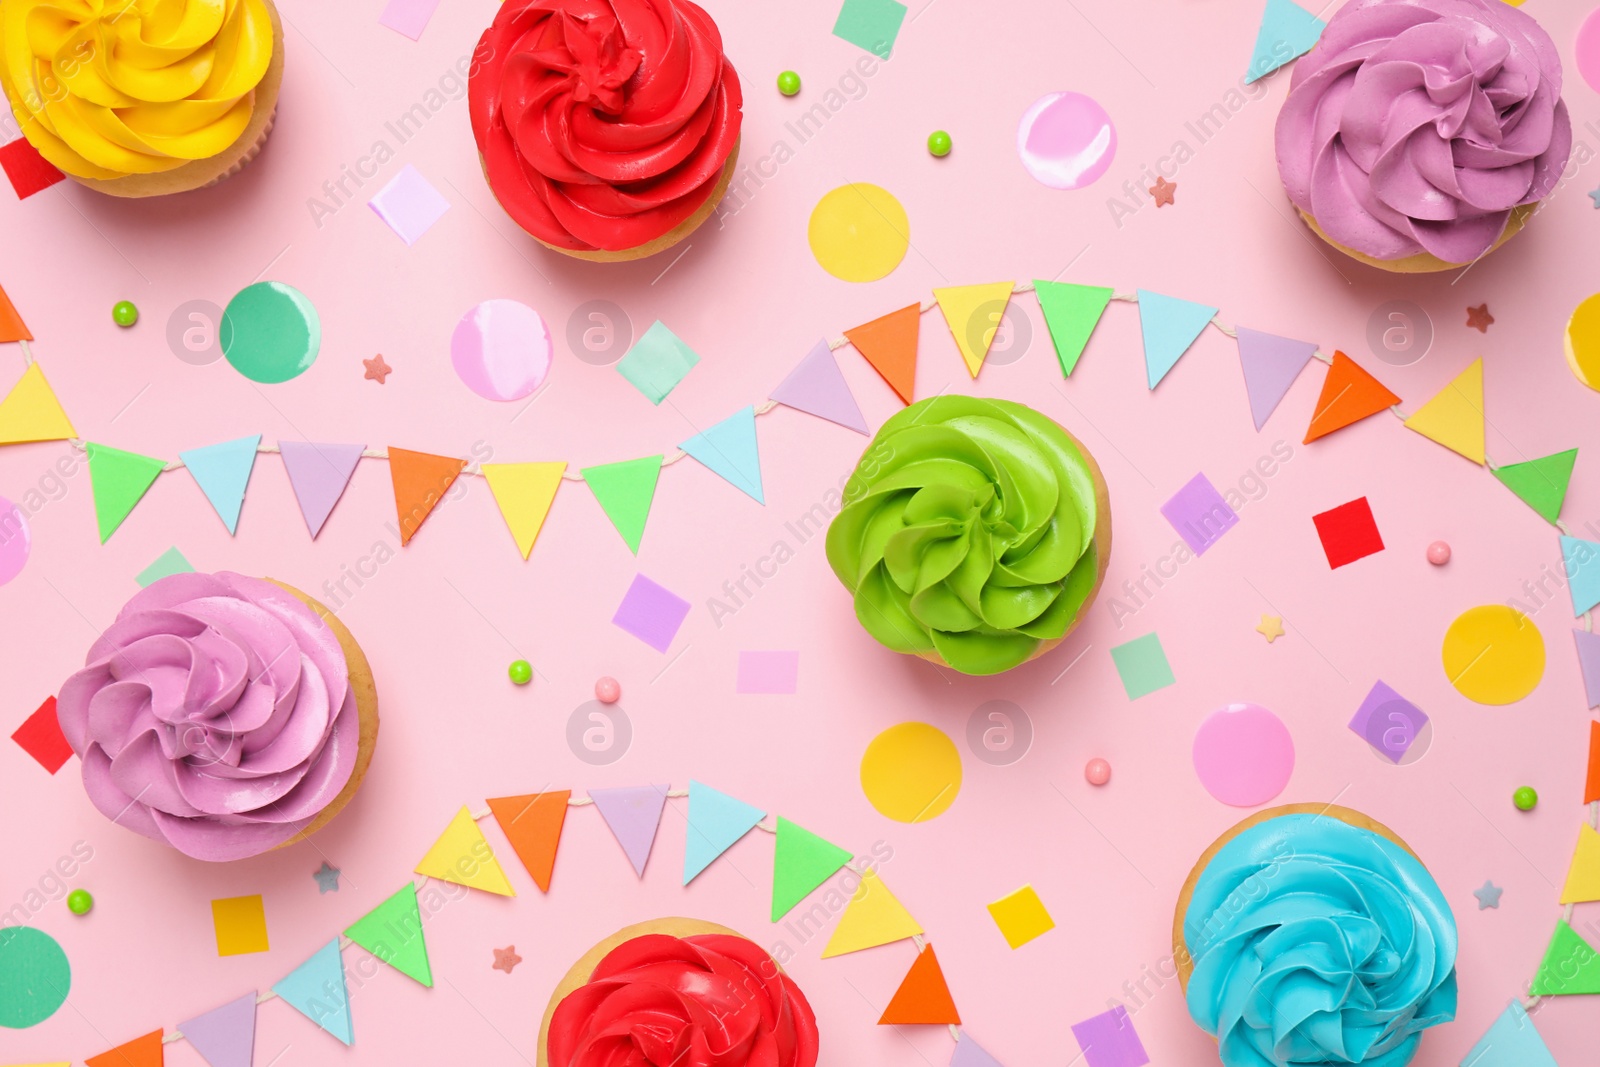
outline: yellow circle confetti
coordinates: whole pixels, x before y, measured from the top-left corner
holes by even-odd
[[[869,282],[884,278],[900,264],[909,246],[909,222],[903,207],[893,195],[879,186],[866,183],[855,183],[838,187],[824,196],[813,210],[808,227],[808,239],[813,255],[825,271],[845,281]]]
[[[1565,353],[1572,371],[1580,382],[1593,389],[1600,390],[1600,292],[1582,301],[1574,311],[1568,323],[1564,336]]]
[[[908,722],[891,727],[874,738],[867,748],[861,763],[861,784],[866,797],[880,813],[899,822],[912,823],[930,820],[945,812],[955,800],[962,782],[962,767],[959,752],[949,737],[938,729],[922,723]]]
[[[1471,701],[1487,705],[1504,705],[1518,701],[1530,694],[1541,680],[1545,665],[1545,646],[1539,630],[1528,616],[1506,605],[1485,605],[1469,609],[1456,618],[1445,634],[1442,651],[1443,667],[1453,686]]]

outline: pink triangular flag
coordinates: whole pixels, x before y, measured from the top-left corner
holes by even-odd
[[[590,790],[589,795],[639,876],[643,876],[645,865],[649,857],[670,786],[653,785]]]
[[[1255,427],[1259,432],[1317,349],[1316,345],[1242,327],[1237,327],[1237,339],[1240,359]]]
[[[188,1042],[211,1067],[252,1067],[257,995],[252,991],[214,1010],[180,1023],[178,1028]]]
[[[345,489],[362,455],[365,445],[279,441],[284,465],[311,536],[315,538]]]
[[[865,420],[838,366],[827,340],[821,340],[770,394],[770,399],[795,409],[818,416],[865,435],[869,433]]]
[[[1574,630],[1575,639],[1582,677],[1584,682],[1587,703],[1592,708],[1600,706],[1600,635],[1586,630]]]

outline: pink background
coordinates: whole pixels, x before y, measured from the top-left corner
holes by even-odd
[[[79,1059],[272,983],[400,884],[457,808],[494,794],[701,779],[867,855],[878,841],[893,849],[882,876],[931,934],[970,1033],[1006,1064],[1063,1063],[1079,1054],[1066,1026],[1124,1000],[1155,1064],[1212,1062],[1167,967],[1172,904],[1195,856],[1242,814],[1208,797],[1189,764],[1193,728],[1221,704],[1256,700],[1285,719],[1301,758],[1282,800],[1349,804],[1395,827],[1428,862],[1456,911],[1462,933],[1460,1019],[1429,1034],[1417,1064],[1452,1067],[1536,969],[1578,828],[1587,722],[1564,591],[1535,616],[1550,653],[1544,683],[1519,705],[1480,708],[1449,687],[1438,659],[1444,627],[1465,607],[1508,600],[1559,562],[1556,534],[1485,472],[1381,415],[1308,447],[1299,443],[1324,372],[1310,367],[1261,434],[1253,432],[1233,344],[1209,330],[1154,394],[1145,389],[1135,308],[1114,303],[1074,377],[1063,383],[1032,297],[1017,298],[1033,338],[1023,358],[970,379],[936,313],[924,317],[918,395],[953,389],[1028,401],[1065,423],[1098,455],[1110,484],[1117,539],[1106,594],[1170,553],[1177,536],[1156,509],[1199,470],[1227,491],[1281,440],[1292,449],[1221,541],[1118,626],[1107,595],[1060,651],[998,679],[966,679],[883,651],[861,632],[821,550],[785,530],[848,472],[865,439],[784,409],[759,420],[766,507],[689,461],[666,469],[637,562],[581,485],[564,485],[530,562],[520,560],[482,479],[471,479],[340,611],[374,662],[383,702],[383,739],[359,801],[313,842],[245,863],[207,867],[110,825],[84,799],[74,762],[52,779],[11,743],[0,744],[0,911],[20,902],[80,840],[94,856],[76,878],[99,902],[83,921],[54,900],[30,921],[59,938],[75,966],[71,1004],[37,1029],[0,1035],[0,1060]],[[1347,349],[1416,407],[1480,354],[1486,359],[1490,454],[1499,464],[1584,446],[1564,515],[1575,530],[1600,521],[1596,395],[1575,382],[1560,353],[1566,315],[1593,287],[1593,165],[1575,169],[1528,232],[1461,278],[1381,276],[1320,249],[1291,219],[1272,165],[1271,130],[1288,75],[1275,75],[1203,146],[1185,128],[1238,84],[1254,41],[1259,0],[914,5],[890,60],[804,145],[785,127],[865,54],[830,34],[836,4],[709,4],[746,85],[745,164],[787,140],[794,156],[674,254],[622,267],[581,264],[546,252],[515,230],[481,182],[463,101],[449,101],[403,146],[384,128],[465,57],[496,8],[490,0],[446,3],[416,44],[376,24],[382,3],[284,2],[289,70],[271,145],[243,174],[215,189],[165,201],[119,202],[64,184],[22,203],[0,196],[1,279],[39,339],[34,348],[82,435],[156,456],[249,433],[584,465],[655,453],[765,394],[816,341],[948,285],[1040,277],[1150,289],[1220,305],[1226,320]],[[828,1063],[944,1064],[952,1045],[942,1028],[878,1028],[874,1022],[914,956],[907,943],[833,960],[767,921],[771,837],[752,833],[687,889],[679,886],[685,808],[672,801],[642,884],[592,809],[574,809],[547,898],[501,847],[518,899],[468,894],[428,920],[434,991],[348,951],[357,1044],[348,1051],[279,1002],[259,1011],[258,1064],[530,1063],[548,992],[573,959],[619,926],[662,914],[700,915],[797,950],[789,968],[818,1009]],[[259,462],[236,539],[230,538],[186,473],[166,474],[107,546],[99,547],[84,468],[33,518],[34,558],[0,594],[4,734],[54,690],[136,587],[132,576],[174,543],[200,568],[273,575],[314,593],[394,539],[387,468],[367,459],[317,542],[309,542],[277,457]],[[216,302],[261,276],[299,286],[322,312],[322,358],[301,379],[270,387],[173,357],[163,335],[168,314],[191,298]],[[547,389],[525,410],[476,398],[451,373],[447,339],[464,310],[492,296],[527,301],[550,320],[558,351]],[[881,728],[909,718],[938,724],[963,746],[966,783],[948,814],[912,827],[879,817],[858,789],[858,754]],[[890,277],[866,286],[833,280],[809,256],[804,226],[817,198],[847,180],[882,183],[905,203],[915,247]],[[1086,191],[1054,192],[1026,178],[1012,148],[1016,118],[1043,92],[1089,92],[1113,114],[1122,147],[1108,174]],[[669,402],[654,409],[613,370],[576,360],[564,338],[572,309],[599,298],[624,308],[636,337],[659,316],[703,357]],[[1344,726],[1380,676],[1433,718],[1432,749],[1411,766],[1389,765]],[[603,673],[620,679],[635,738],[623,759],[593,768],[568,751],[565,722]],[[658,654],[608,621],[637,570],[695,604],[669,655]],[[364,203],[410,161],[454,206],[409,250]],[[1366,494],[1389,549],[1336,572],[1326,567],[1309,516]],[[1415,300],[1435,322],[1433,351],[1412,367],[1384,367],[1365,346],[1368,315],[1393,298]],[[1030,752],[1010,767],[982,763],[965,748],[968,716],[993,698],[1020,704],[1036,732]],[[207,901],[246,892],[265,895],[271,953],[218,959]],[[1114,222],[1106,202],[1182,139],[1196,152],[1177,172],[1177,204]],[[1107,648],[1157,630],[1179,683],[1130,705]],[[1059,928],[1010,951],[983,906],[1026,882],[1036,886]],[[1597,1038],[1592,1002],[1544,1003],[1535,1020],[1563,1064],[1587,1063]],[[735,696],[738,651],[800,649],[796,696]],[[398,152],[343,210],[316,226],[307,202],[382,137]],[[706,602],[785,539],[795,554],[738,613],[715,624]],[[52,443],[0,450],[0,494],[20,502],[69,448]],[[871,369],[848,348],[839,361],[874,427],[898,406]],[[1596,95],[1570,70],[1565,87],[1585,161],[1595,146]],[[1528,3],[1569,56],[1584,4]],[[341,892],[320,896],[310,875],[325,856],[346,874]],[[1488,877],[1506,888],[1500,910],[1479,912],[1470,891]],[[1263,611],[1285,615],[1288,636],[1269,646],[1252,628]],[[1485,337],[1465,328],[1464,306],[1487,301],[1497,321]],[[531,688],[509,687],[504,668],[519,653],[540,671]],[[510,976],[490,969],[491,948],[513,943],[526,961]],[[363,380],[360,360],[381,352],[395,369],[386,386]],[[1099,754],[1115,767],[1108,788],[1086,786],[1082,766]],[[142,308],[138,327],[119,331],[108,312],[123,297]],[[951,131],[955,152],[935,161],[922,145],[934,127]],[[806,79],[794,101],[771,88],[785,67]],[[1511,808],[1513,787],[1540,789],[1532,815]],[[1436,537],[1456,550],[1443,570],[1423,558]],[[181,1043],[167,1050],[175,1067],[201,1062]],[[7,348],[0,382],[22,370]]]

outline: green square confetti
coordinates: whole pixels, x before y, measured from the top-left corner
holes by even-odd
[[[1111,654],[1129,699],[1134,700],[1175,683],[1175,679],[1157,634],[1153,632],[1111,649]]]
[[[658,405],[682,380],[700,360],[694,351],[657,319],[617,365],[617,370],[654,404]]]
[[[870,52],[883,59],[889,58],[908,9],[906,5],[895,0],[845,0],[833,29],[833,34]]]
[[[136,580],[141,587],[147,587],[159,580],[174,574],[193,573],[195,569],[176,547],[171,547],[146,568],[137,574]]]

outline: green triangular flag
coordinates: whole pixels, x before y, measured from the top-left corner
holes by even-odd
[[[1556,928],[1530,990],[1533,995],[1563,995],[1600,993],[1600,956],[1565,920],[1559,920]]]
[[[344,935],[378,959],[430,989],[433,985],[430,963],[423,932],[415,885],[408,883],[344,931]]]
[[[105,543],[131,512],[165,467],[164,461],[90,442],[86,446],[95,509],[101,544]]]
[[[1048,327],[1065,377],[1071,375],[1087,343],[1113,294],[1112,288],[1034,280],[1035,292]]]
[[[604,511],[633,553],[637,554],[648,517],[664,456],[657,455],[633,460],[585,468],[580,473]]]
[[[1548,521],[1554,523],[1558,520],[1578,453],[1575,448],[1533,460],[1494,468],[1493,473],[1506,487]]]
[[[777,922],[803,899],[852,859],[852,853],[829,842],[780,816],[777,821],[773,876],[771,921]]]

